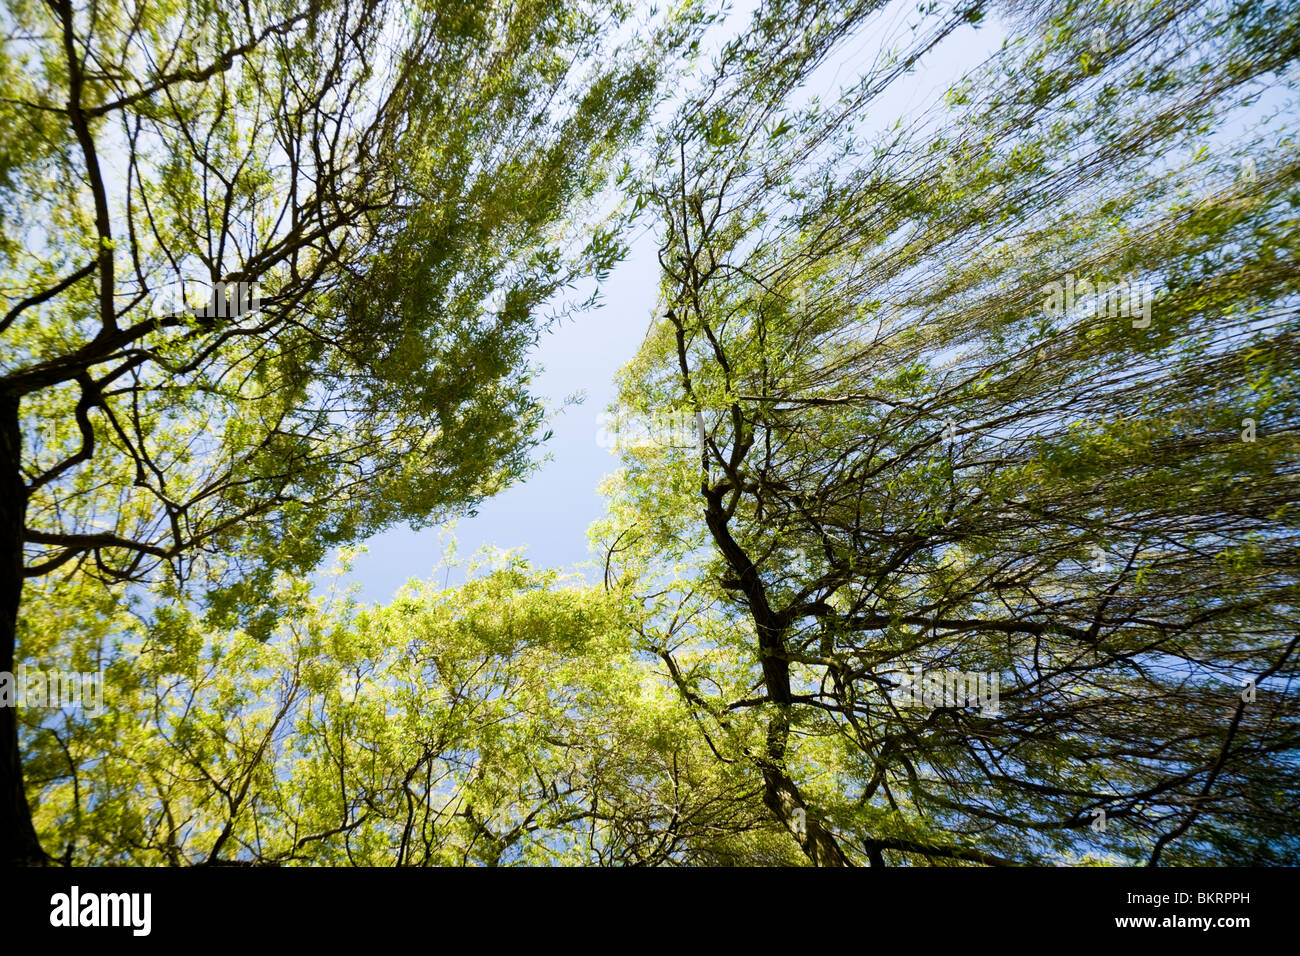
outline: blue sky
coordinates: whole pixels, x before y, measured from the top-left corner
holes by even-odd
[[[545,368],[533,387],[554,409],[566,396],[585,391],[585,402],[565,409],[551,423],[554,434],[545,447],[551,458],[531,478],[484,503],[474,518],[462,518],[450,533],[434,527],[417,532],[401,526],[369,539],[342,582],[359,585],[361,601],[387,602],[408,579],[428,579],[439,565],[453,534],[459,559],[468,558],[484,546],[506,549],[522,547],[534,566],[574,571],[590,558],[586,534],[589,526],[603,514],[603,501],[597,490],[603,478],[618,468],[618,457],[597,443],[598,417],[614,398],[614,374],[632,357],[645,336],[655,305],[658,281],[657,242],[648,219],[631,233],[629,256],[612,271],[604,286],[603,307],[579,316],[543,335],[533,360]],[[978,30],[965,26],[947,40],[918,71],[900,82],[877,102],[867,128],[883,128],[922,111],[936,96],[1000,45],[1004,32],[993,23]],[[873,31],[849,43],[811,78],[807,92],[827,97],[873,60],[882,36]],[[754,4],[736,4],[725,27],[728,32],[741,29]],[[895,24],[916,6],[897,2],[883,22]],[[463,570],[440,571],[436,577],[453,585],[464,580]]]
[[[527,547],[526,555],[535,566],[570,569],[589,558],[586,530],[604,511],[597,489],[603,477],[618,468],[618,458],[597,444],[597,417],[613,399],[615,372],[632,357],[646,333],[657,295],[658,266],[654,236],[645,225],[637,227],[628,256],[607,279],[604,307],[582,315],[544,334],[534,360],[546,369],[533,386],[553,409],[567,396],[586,390],[584,404],[564,408],[551,424],[554,434],[545,447],[551,458],[531,478],[483,503],[476,517],[460,519],[454,530],[459,556],[468,557],[485,545],[501,548]],[[345,580],[359,584],[363,601],[387,601],[410,578],[427,578],[441,561],[449,539],[436,528],[415,532],[400,526],[369,539]],[[454,585],[458,576],[454,571],[449,579]]]

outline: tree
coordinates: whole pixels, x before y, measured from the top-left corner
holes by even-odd
[[[281,610],[268,600],[276,573],[304,574],[330,550],[400,521],[419,524],[474,505],[524,472],[543,411],[529,394],[524,355],[549,317],[541,311],[579,277],[603,274],[619,253],[615,222],[590,222],[618,151],[636,136],[653,103],[682,24],[638,30],[621,3],[534,0],[505,4],[326,0],[131,4],[13,1],[6,7],[0,102],[0,287],[4,296],[0,379],[0,671],[13,672],[24,581],[53,575],[115,586],[151,583],[164,602],[183,593],[203,599],[211,627],[242,625],[254,638],[268,635]],[[23,788],[15,710],[0,706],[0,854],[5,861],[43,862]]]
[[[1298,168],[1294,118],[1271,130],[1267,107],[1294,95],[1300,29],[1294,4],[1064,2],[1004,5],[1009,41],[928,114],[855,130],[872,105],[952,32],[983,16],[978,5],[928,17],[835,102],[797,102],[800,85],[872,22],[878,5],[792,2],[767,3],[660,137],[658,169],[645,194],[660,216],[663,316],[624,375],[620,402],[641,414],[683,409],[698,416],[702,447],[630,450],[601,539],[611,586],[641,587],[649,610],[642,647],[659,653],[706,733],[726,737],[733,722],[760,713],[767,739],[721,755],[750,761],[762,774],[765,804],[815,864],[1071,862],[1284,863],[1297,853],[1297,563],[1296,219]],[[692,650],[691,667],[674,661],[676,646]]]
[[[567,259],[552,234],[594,184],[544,145],[520,158],[501,117],[532,127],[524,80],[565,28],[517,62],[519,87],[458,79],[400,56],[407,111],[376,110],[380,132],[319,136],[305,117],[298,173],[354,168],[318,155],[326,143],[359,144],[352,155],[366,170],[320,208],[365,210],[280,273],[223,267],[208,281],[271,275],[257,313],[217,306],[161,316],[81,376],[22,395],[29,563],[19,642],[25,656],[105,669],[114,706],[103,712],[21,713],[36,825],[70,864],[1281,863],[1295,857],[1297,674],[1295,122],[1266,111],[1294,94],[1300,25],[1294,5],[1138,2],[999,5],[1009,41],[931,110],[891,126],[868,114],[986,5],[922,9],[914,30],[876,3],[771,2],[724,48],[657,137],[654,166],[619,180],[660,218],[663,314],[620,379],[622,412],[696,421],[698,445],[677,436],[626,450],[593,531],[604,579],[581,587],[510,560],[458,589],[413,586],[385,609],[317,598],[304,575],[333,546],[389,522],[477,501],[521,469],[536,410],[518,366],[533,317],[553,287],[588,267],[598,272],[617,252],[608,232]],[[92,237],[86,274],[18,311],[23,368],[65,368],[98,355],[103,244]],[[191,163],[141,163],[140,223],[161,197],[208,210]],[[860,37],[885,37],[873,66],[834,101],[807,97]],[[582,168],[602,170],[617,141],[602,138],[600,111],[565,113]],[[647,107],[656,73],[578,95]],[[170,103],[246,76],[232,66],[158,91]],[[3,107],[53,123],[12,68]],[[15,196],[46,160],[6,140]],[[215,108],[139,121],[162,141]],[[339,90],[333,59],[282,61]],[[238,107],[311,84],[252,83]],[[461,20],[438,17],[428,29],[458,50]],[[461,365],[475,373],[463,392],[438,376]],[[482,110],[453,110],[443,92],[482,98]],[[469,153],[480,137],[504,144],[505,155]],[[62,242],[75,215],[46,218]]]
[[[215,631],[181,603],[145,620],[96,587],[65,580],[49,590],[25,639],[35,650],[66,645],[71,630],[79,657],[109,656],[103,712],[69,709],[31,729],[27,762],[41,836],[76,865],[355,865],[384,866],[795,862],[797,851],[755,798],[759,790],[749,766],[714,762],[692,729],[690,712],[648,661],[635,662],[631,646],[640,605],[628,593],[564,581],[554,572],[534,572],[518,557],[504,556],[453,590],[413,581],[388,607],[358,607],[345,595],[313,595],[309,582],[282,576],[275,595],[285,612],[273,640]]]

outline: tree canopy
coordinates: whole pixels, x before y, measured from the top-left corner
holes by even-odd
[[[712,656],[678,683],[703,720],[724,728],[740,708],[765,714],[767,747],[751,756],[765,778],[765,801],[817,863],[955,860],[994,863],[1093,858],[1133,862],[1280,862],[1294,858],[1297,629],[1295,213],[1298,164],[1294,126],[1234,142],[1211,133],[1285,75],[1294,81],[1294,6],[1066,3],[1020,12],[1021,34],[950,91],[933,114],[870,132],[854,128],[876,98],[973,11],[934,18],[833,103],[788,104],[828,45],[876,10],[869,2],[824,22],[813,7],[778,5],[722,57],[712,82],[663,132],[652,196],[662,223],[663,317],[625,376],[623,399],[636,407],[683,406],[700,414],[703,452],[643,454],[619,486],[624,501],[604,535],[612,559],[668,557],[693,565],[682,607],[716,606],[748,634],[729,649],[749,663],[745,680],[715,687]],[[676,642],[696,640],[678,607],[647,635],[666,662]],[[756,48],[791,52],[760,67]],[[969,692],[993,683],[995,707]]]
[[[202,597],[214,627],[240,622],[252,636],[268,636],[279,612],[266,601],[274,574],[309,572],[329,550],[403,521],[417,526],[467,509],[524,474],[544,412],[529,392],[527,354],[564,288],[606,270],[618,254],[620,221],[598,208],[623,149],[637,137],[655,102],[684,21],[641,23],[620,3],[201,2],[150,4],[7,3],[0,101],[0,187],[4,192],[0,382],[5,562],[0,671],[11,671],[22,580],[53,574],[89,575],[109,584],[142,583]],[[38,857],[23,807],[11,708],[3,710],[5,839],[22,829],[14,854]]]
[[[411,20],[380,6],[266,10],[263,26],[218,17],[228,50],[204,76],[191,41],[142,16],[12,6],[41,73],[7,50],[3,107],[30,130],[4,147],[5,287],[14,289],[3,368],[18,515],[5,514],[24,573],[19,658],[107,662],[105,714],[22,712],[28,799],[49,854],[73,863],[774,865],[1270,864],[1295,861],[1300,814],[1297,579],[1297,73],[1300,9],[1287,2],[1069,0],[938,5],[768,0],[654,113],[671,58],[695,53],[712,14],[695,5],[616,50],[602,45],[630,14],[619,5],[423,6]],[[591,530],[595,576],[579,583],[507,556],[456,589],[415,582],[386,607],[363,607],[305,581],[328,552],[398,520],[430,521],[471,507],[525,473],[543,411],[528,391],[527,352],[556,292],[618,260],[623,209],[646,216],[660,249],[660,300],[643,346],[619,376],[620,412],[696,419],[699,443],[637,442],[605,485],[609,514]],[[891,96],[992,13],[1008,39],[924,113],[890,114]],[[266,285],[256,311],[197,307],[133,318],[161,274]],[[601,227],[581,217],[609,185],[626,203]],[[609,176],[643,126],[651,131],[645,159]],[[124,171],[111,194],[101,183],[111,153]],[[847,61],[866,38],[881,48],[870,64]],[[808,91],[853,72],[832,98]]]
[[[305,582],[283,579],[277,597],[287,612],[276,640],[261,642],[243,633],[216,633],[195,615],[173,610],[147,623],[122,612],[76,649],[83,657],[111,656],[103,716],[48,726],[28,752],[27,773],[41,793],[35,823],[48,844],[76,863],[154,865],[440,865],[796,862],[798,850],[763,811],[744,768],[717,763],[691,731],[689,712],[653,665],[631,662],[636,600],[535,572],[513,557],[454,590],[412,584],[387,608],[361,608],[342,596],[314,596]],[[61,607],[92,614],[95,592],[64,587],[51,594],[46,628],[26,634],[24,646],[38,653],[66,639]]]

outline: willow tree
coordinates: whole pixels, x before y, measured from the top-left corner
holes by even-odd
[[[41,612],[23,636],[33,654],[71,648],[81,656],[107,655],[103,713],[68,708],[34,728],[25,755],[38,832],[71,865],[278,866],[640,865],[798,862],[798,851],[763,808],[750,767],[717,763],[691,728],[691,712],[650,663],[631,660],[639,606],[629,593],[566,582],[554,572],[535,572],[516,557],[470,572],[462,588],[412,582],[386,607],[361,607],[339,592],[313,592],[310,582],[282,575],[270,596],[284,612],[271,640],[215,629],[183,603],[145,618],[85,580],[61,581],[34,599]]]
[[[583,276],[603,273],[618,254],[616,220],[595,222],[613,160],[647,117],[680,25],[636,23],[620,3],[318,2],[38,3],[8,2],[0,74],[0,290],[4,298],[0,368],[0,554],[0,671],[13,671],[24,579],[90,577],[110,588],[144,582],[201,599],[213,627],[239,624],[254,637],[267,634],[279,611],[266,601],[274,571],[303,574],[331,549],[399,521],[421,523],[472,505],[522,474],[543,412],[529,393],[525,353],[554,313],[556,294]],[[42,861],[23,791],[15,710],[0,711],[0,853],[6,861]]]
[[[726,47],[710,80],[660,135],[659,170],[646,195],[661,217],[663,314],[623,378],[621,403],[646,413],[669,408],[698,413],[701,448],[632,451],[602,530],[609,581],[641,586],[654,611],[641,647],[659,655],[723,759],[750,761],[763,775],[766,803],[815,864],[1071,862],[1278,863],[1296,854],[1297,638],[1297,337],[1295,66],[1300,34],[1295,4],[1199,2],[1003,4],[1006,43],[926,111],[892,124],[876,104],[984,14],[974,7],[926,13],[908,33],[878,2],[834,6],[794,0],[764,4],[749,35]],[[862,35],[885,39],[870,71],[831,100],[808,100],[801,86]],[[734,733],[735,721],[757,712],[767,724],[763,740]]]

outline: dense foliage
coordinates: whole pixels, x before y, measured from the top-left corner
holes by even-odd
[[[168,31],[186,15],[11,5],[9,19],[33,35],[6,55],[4,141],[4,390],[24,568],[18,659],[106,669],[105,713],[21,711],[27,795],[45,851],[68,862],[178,864],[1279,864],[1298,857],[1298,444],[1296,65],[1300,11],[1294,3],[1170,0],[906,4],[769,0],[675,91],[644,156],[606,177],[653,110],[668,60],[697,50],[702,7],[598,49],[629,11],[538,2],[503,8],[438,3],[397,21],[381,6],[266,10],[262,27],[222,16],[219,41],[252,43],[196,72],[194,45]],[[696,418],[699,444],[639,442],[607,484],[608,516],[593,528],[594,584],[503,558],[456,589],[413,583],[388,607],[363,607],[304,578],[328,552],[398,520],[425,522],[471,507],[525,472],[542,412],[527,390],[527,351],[557,291],[617,260],[621,219],[592,226],[592,201],[608,186],[657,231],[662,297],[643,346],[619,377],[621,413]],[[924,113],[887,114],[887,98],[992,15],[1007,40]],[[198,309],[135,315],[167,271],[268,284],[260,310],[234,318]],[[881,50],[866,68],[847,59],[867,38]],[[97,168],[111,154],[124,172],[111,190]],[[853,71],[833,98],[808,93]]]
[[[11,672],[22,581],[56,574],[159,587],[159,599],[199,598],[215,628],[240,623],[254,637],[267,637],[280,611],[266,602],[276,573],[305,573],[330,551],[400,521],[421,525],[472,507],[525,472],[544,411],[529,392],[528,352],[562,292],[580,278],[601,275],[618,255],[620,218],[599,220],[597,207],[623,149],[637,137],[661,90],[668,57],[691,31],[690,19],[638,24],[623,3],[542,0],[510,3],[282,2],[90,3],[13,1],[6,6],[0,92],[0,283],[4,296],[0,366],[0,671]],[[0,708],[0,828],[7,857],[39,858],[23,804],[12,708]]]

